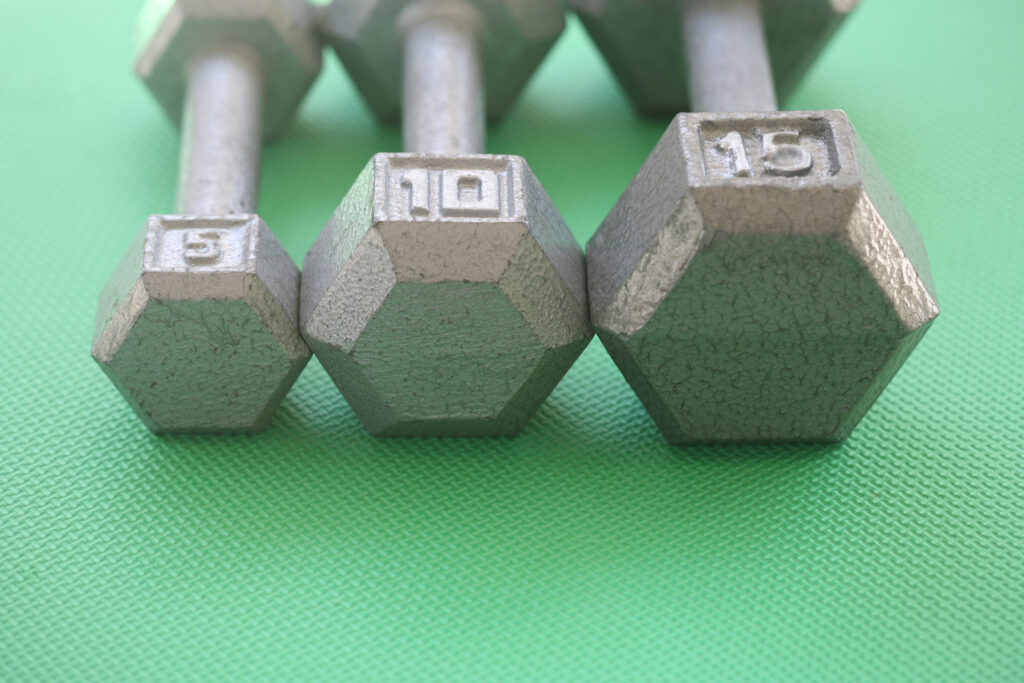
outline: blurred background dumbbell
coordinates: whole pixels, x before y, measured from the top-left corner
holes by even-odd
[[[100,296],[91,354],[150,429],[156,432],[255,431],[265,426],[311,355],[298,331],[299,270],[256,212],[262,134],[274,135],[286,125],[321,67],[321,49],[313,34],[309,9],[304,0],[151,0],[141,15],[136,71],[182,131],[176,215],[152,215],[123,258]]]
[[[377,154],[364,169],[305,258],[300,322],[304,337],[369,431],[384,436],[478,436],[518,434],[590,340],[582,251],[526,162],[518,156],[483,155],[485,117],[502,115],[564,27],[564,19],[557,3],[545,0],[489,0],[467,1],[337,0],[323,16],[323,31],[373,110],[384,119],[403,113],[406,154]]]
[[[643,3],[574,1],[581,17],[623,80],[639,79],[629,91],[643,110],[660,110],[671,103],[713,113],[678,115],[586,247],[592,321],[605,346],[667,439],[674,443],[733,441],[840,440],[851,432],[922,337],[939,311],[924,247],[919,232],[841,111],[777,113],[772,65],[787,88],[854,3],[825,0],[709,0]],[[624,53],[630,44],[647,56],[671,55],[671,61],[642,63]],[[656,75],[664,76],[663,90],[677,89],[674,96],[657,98]],[[637,26],[649,27],[654,33],[635,33]]]
[[[636,110],[648,116],[674,116],[677,112],[698,110],[690,104],[688,68],[680,32],[680,0],[568,0],[602,54]],[[834,33],[857,5],[859,0],[762,0],[763,31],[775,93],[781,101],[786,100]]]

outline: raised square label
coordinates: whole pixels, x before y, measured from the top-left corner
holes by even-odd
[[[514,170],[506,159],[438,158],[422,161],[412,157],[395,156],[388,159],[385,178],[386,196],[385,206],[388,220],[413,220],[417,219],[438,220],[467,218],[505,220],[515,217],[518,212],[513,192]]]
[[[501,213],[500,187],[498,172],[487,170],[457,169],[448,169],[441,172],[440,180],[441,184],[440,202],[439,209],[442,216],[500,217]]]
[[[177,219],[170,217],[159,217],[156,229],[151,231],[151,267],[163,270],[214,271],[234,271],[243,270],[247,267],[251,241],[258,224],[252,221]]]
[[[802,178],[811,177],[826,178],[836,175],[840,170],[832,126],[825,118],[813,117],[768,118],[755,116],[748,119],[741,118],[704,121],[699,124],[699,130],[705,175],[708,180],[755,178]]]

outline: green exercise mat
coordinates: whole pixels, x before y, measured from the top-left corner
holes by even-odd
[[[157,438],[145,429],[89,356],[95,302],[106,279],[149,213],[173,209],[178,134],[130,71],[132,29],[139,2],[122,0],[8,2],[0,4],[0,236],[0,680],[241,678],[446,679],[1007,680],[1024,680],[1024,160],[1024,5],[1017,0],[865,0],[787,105],[800,109],[844,108],[926,236],[943,315],[852,437],[840,446],[668,447],[598,342],[593,342],[522,435],[514,440],[377,440],[368,436],[315,359],[265,432],[255,436]],[[490,131],[489,151],[524,154],[581,242],[589,238],[669,122],[636,118],[575,19],[505,122]],[[261,212],[297,263],[371,154],[400,148],[400,130],[376,124],[332,56],[288,136],[265,150]]]

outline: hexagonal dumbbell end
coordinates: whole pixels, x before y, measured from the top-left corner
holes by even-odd
[[[688,95],[687,61],[684,56],[679,11],[681,0],[568,0],[612,69],[619,83],[638,111],[650,115],[674,115],[678,112],[692,110]],[[839,26],[855,10],[858,0],[761,0],[766,41],[778,98],[784,102]]]
[[[267,137],[276,135],[284,128],[320,70],[322,51],[312,32],[312,14],[305,0],[149,0],[140,15],[137,32],[135,70],[175,124],[181,120],[185,95],[187,64],[205,45],[232,41],[252,46],[260,55],[265,88],[262,127]]]
[[[97,315],[92,355],[142,419],[153,432],[212,432],[255,431],[265,426],[311,356],[297,330],[299,272],[264,222],[256,214],[219,217],[153,216],[133,243],[103,291]]]
[[[591,316],[600,338],[668,440],[674,443],[715,441],[840,440],[850,433],[921,338],[939,311],[924,246],[918,231],[841,111],[738,115],[679,114],[587,247]]]
[[[320,24],[325,40],[332,46],[370,107],[379,118],[392,121],[399,119],[402,99],[403,67],[402,33],[398,28],[400,13],[414,3],[409,0],[338,0],[325,9]],[[563,12],[557,3],[516,0],[472,0],[472,5],[481,15],[483,30],[480,43],[487,112],[491,118],[498,118],[507,110],[565,27]]]
[[[370,432],[382,436],[425,435],[477,436],[517,434],[586,346],[592,334],[588,321],[583,254],[571,233],[523,159],[513,156],[471,155],[452,157],[411,154],[378,154],[370,161],[308,254],[304,263],[300,326],[305,339]]]

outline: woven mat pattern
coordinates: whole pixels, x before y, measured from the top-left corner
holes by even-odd
[[[1024,88],[1024,4],[1010,0],[866,0],[789,103],[790,108],[844,108],[925,234],[944,313],[853,437],[842,445],[669,449],[598,343],[588,349],[521,437],[514,440],[376,440],[368,436],[314,360],[267,431],[257,436],[153,438],[88,356],[96,299],[107,276],[148,214],[172,208],[178,136],[129,70],[134,1],[0,4],[0,203],[0,631],[0,679],[333,678],[582,678],[1021,680],[1024,670],[1024,231],[1021,224]],[[489,150],[524,154],[582,242],[591,234],[667,125],[634,117],[580,26],[574,21],[507,121],[490,131]],[[297,262],[371,153],[400,148],[399,130],[376,125],[332,58],[289,134],[264,152],[262,214]]]

